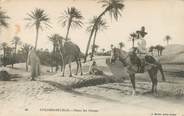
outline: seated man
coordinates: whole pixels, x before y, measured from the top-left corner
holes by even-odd
[[[98,75],[103,75],[103,71],[102,71],[99,69],[98,68],[95,61],[93,61],[92,65],[91,65],[89,70],[89,74]]]
[[[138,72],[143,73],[144,71],[144,67],[147,65],[157,66],[155,65],[156,61],[153,57],[149,55],[146,48],[146,43],[147,45],[145,38],[145,37],[147,34],[147,32],[145,32],[145,28],[146,27],[142,26],[140,31],[137,31],[137,38],[138,38],[136,50],[135,51],[141,62],[141,64],[138,69]]]

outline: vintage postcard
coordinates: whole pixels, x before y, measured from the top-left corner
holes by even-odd
[[[184,116],[184,35],[184,0],[0,0],[0,116],[57,116],[100,115],[109,116],[113,115],[122,116]]]

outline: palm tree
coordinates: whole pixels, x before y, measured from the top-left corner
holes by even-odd
[[[99,47],[99,46],[95,44],[96,45],[92,45],[91,47],[92,51],[94,48],[94,52],[98,52],[97,51]]]
[[[102,48],[102,52],[104,55],[105,51],[105,48]]]
[[[110,45],[111,51],[113,49],[114,45],[112,44]]]
[[[155,48],[154,46],[150,46],[149,51],[150,52],[151,52],[152,56]]]
[[[15,58],[13,56],[13,48],[8,46],[6,48],[5,54],[5,58],[4,63],[5,61],[4,66],[11,64],[12,65],[12,69],[15,62]]]
[[[172,39],[169,35],[166,35],[165,39],[164,37],[164,41],[168,42],[167,43],[167,45],[169,45],[169,41]]]
[[[31,27],[35,26],[36,32],[36,36],[35,47],[35,51],[37,47],[37,45],[39,32],[40,28],[42,31],[44,27],[42,26],[45,26],[47,28],[51,28],[51,26],[49,24],[50,19],[45,11],[45,10],[37,8],[35,9],[26,15],[28,15],[28,18],[25,18],[25,20],[29,21],[27,25],[27,27]]]
[[[5,42],[3,42],[2,44],[1,42],[1,46],[3,51],[3,57],[5,57],[6,53],[6,49],[8,46],[9,45]]]
[[[58,18],[60,18],[59,22],[62,22],[62,26],[64,27],[67,26],[67,30],[66,37],[66,39],[65,37],[66,41],[68,40],[69,32],[71,27],[82,27],[83,24],[81,20],[83,19],[83,17],[80,11],[74,7],[70,7],[72,8],[68,8],[68,9],[64,11],[63,15]]]
[[[49,62],[51,66],[55,66],[54,65],[56,66],[56,72],[58,68],[58,65],[62,65],[63,64],[64,60],[63,58],[64,58],[62,51],[63,45],[63,41],[65,40],[64,37],[61,36],[57,34],[56,34],[49,36],[49,40],[53,43],[53,50],[51,58],[51,61]],[[61,56],[61,59],[58,57]],[[62,70],[62,66],[61,67],[61,72]],[[54,61],[55,62],[52,61],[53,59]]]
[[[11,61],[15,63],[17,60],[17,55],[16,57],[17,50],[17,46],[22,44],[21,43],[21,42],[19,37],[17,36],[16,36],[12,39],[11,43],[12,41],[12,45],[14,45],[14,50],[15,50],[13,54],[13,59],[12,60],[14,61]],[[13,65],[12,63],[12,67],[13,69]]]
[[[5,14],[7,13],[3,11],[2,11],[0,6],[0,29],[3,27],[7,28],[8,26],[7,19],[11,18]]]
[[[135,39],[137,38],[137,34],[134,32],[130,34],[130,39],[132,42],[132,47],[136,46],[135,45]]]
[[[162,57],[162,53],[165,48],[164,46],[160,46],[160,54]]]
[[[102,3],[102,7],[105,7],[105,9],[97,18],[97,20],[95,24],[94,24],[90,34],[86,49],[85,57],[84,60],[85,63],[87,58],[89,47],[90,47],[90,43],[95,30],[95,28],[98,22],[99,19],[100,21],[102,17],[108,12],[109,12],[110,16],[115,18],[115,20],[118,20],[119,16],[121,16],[121,12],[120,12],[124,7],[124,3],[123,5],[122,0],[101,0],[100,3]]]
[[[58,43],[58,35],[56,34],[53,35],[49,36],[49,40],[53,43],[53,50],[51,56],[51,58],[49,59],[51,59],[49,63],[52,68],[52,73],[53,71],[53,66],[55,65],[57,70],[58,66],[57,62],[56,64],[57,60],[57,55],[56,51],[57,53]]]
[[[56,51],[56,49],[58,45],[58,35],[56,34],[49,36],[49,40],[53,43],[53,53],[57,52]]]
[[[92,43],[93,46],[95,45],[97,33],[100,31],[104,31],[102,30],[107,29],[107,25],[106,21],[105,21],[101,18],[100,20],[96,20],[99,18],[95,16],[93,18],[89,23],[90,24],[87,28],[87,31],[90,32],[91,32],[92,29],[94,24],[97,22],[95,29],[93,41],[93,45]],[[94,46],[92,50],[91,56],[91,60],[92,59],[94,55],[94,50],[95,52],[94,48]]]
[[[15,56],[16,54],[18,44],[19,45],[21,45],[21,39],[17,36],[16,36],[11,40],[13,41],[11,41],[14,46],[15,52]]]
[[[120,42],[119,45],[120,49],[121,49],[126,45],[122,42]]]
[[[24,43],[21,49],[21,53],[22,52],[25,58],[26,64],[26,71],[28,71],[28,68],[27,61],[26,61],[28,57],[29,52],[32,48],[32,46],[28,44],[25,43],[25,45]]]
[[[6,57],[6,50],[8,46],[9,45],[5,42],[4,42],[2,43],[1,44],[1,48],[3,51],[3,65],[5,66],[6,65],[5,61]]]
[[[159,57],[160,55],[160,45],[156,45],[155,48],[157,51]]]
[[[157,48],[158,56],[162,56],[162,53],[165,48],[161,45],[156,45],[155,48],[156,50]]]

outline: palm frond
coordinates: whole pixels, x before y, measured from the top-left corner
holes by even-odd
[[[6,12],[5,12],[0,9],[0,27],[6,27],[7,29],[8,25],[7,19],[10,19],[10,17],[6,15]]]
[[[108,28],[107,23],[104,19],[100,18],[99,20],[97,16],[95,16],[89,21],[89,25],[86,30],[86,31],[90,32],[94,26],[95,26],[95,29],[99,31],[103,31],[103,30]],[[97,25],[95,25],[95,24],[96,24]]]
[[[60,21],[63,27],[64,27],[68,25],[69,21],[71,21],[71,26],[74,27],[82,27],[83,24],[81,20],[83,19],[83,17],[80,11],[74,7],[70,7],[72,8],[67,8],[59,18],[59,23]]]
[[[27,13],[27,15],[28,17],[24,19],[29,22],[28,23],[26,26],[27,27],[28,27],[31,26],[29,27],[38,26],[41,30],[45,29],[43,27],[47,28],[47,29],[51,28],[50,24],[49,20],[50,22],[50,19],[45,11],[45,10],[37,8],[35,9],[29,13]]]
[[[115,20],[119,20],[117,19],[121,16],[121,12],[119,11],[123,10],[124,7],[123,0],[102,0],[98,3],[102,3],[102,7],[106,7],[106,9],[109,13],[110,17],[113,18],[113,16]]]

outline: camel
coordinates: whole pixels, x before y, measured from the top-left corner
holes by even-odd
[[[67,63],[69,66],[70,75],[68,76],[72,77],[71,64],[71,62],[75,61],[77,65],[77,69],[75,75],[79,74],[78,73],[79,68],[80,66],[81,75],[83,75],[82,68],[82,66],[80,58],[82,53],[81,52],[79,47],[75,44],[70,41],[67,41],[63,44],[65,45],[61,48],[60,48],[61,50],[60,55],[62,56],[63,64],[62,62],[63,66],[63,72],[62,76],[64,77],[65,73],[65,67]]]
[[[36,53],[35,49],[33,49],[29,52],[27,60],[27,68],[29,64],[31,67],[31,75],[32,79],[30,80],[34,81],[36,79],[34,78],[40,75],[40,60]]]
[[[119,49],[120,48],[113,48],[112,53],[111,59],[111,63],[113,63],[118,59],[126,68],[127,66],[127,72],[130,78],[133,88],[132,95],[135,95],[136,91],[135,88],[136,90],[135,83],[135,74],[138,73],[138,67],[139,67],[136,62],[137,61],[136,57],[139,58],[136,56],[131,56],[130,53],[127,52]],[[165,81],[165,77],[163,72],[162,65],[151,56],[150,55],[146,55],[148,56],[145,56],[145,60],[148,62],[149,62],[146,66],[145,64],[145,68],[148,73],[150,78],[151,78],[152,84],[152,93],[157,94],[157,82],[158,84],[157,75],[158,71],[160,71],[162,76],[162,80]],[[131,59],[135,59],[134,61]],[[150,63],[151,61],[151,65]],[[107,63],[107,60],[106,61]]]

